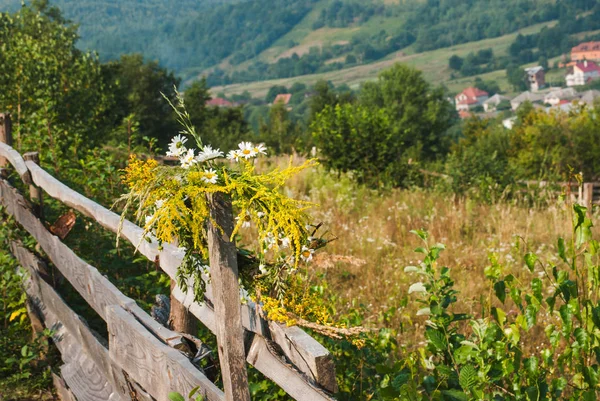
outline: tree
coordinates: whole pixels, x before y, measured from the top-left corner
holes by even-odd
[[[507,78],[509,83],[515,91],[522,91],[527,90],[528,87],[526,79],[527,75],[523,69],[513,65],[508,67],[506,71]]]
[[[364,182],[374,185],[385,183],[394,186],[406,185],[406,181],[415,165],[421,162],[434,160],[446,153],[449,143],[446,132],[455,119],[455,113],[450,103],[446,101],[442,89],[432,89],[417,70],[398,64],[388,70],[381,73],[377,82],[366,83],[359,94],[358,104],[347,103],[334,105],[326,105],[316,116],[311,126],[315,143],[325,158],[324,163],[332,169],[344,172],[352,171]]]
[[[74,157],[101,142],[112,128],[110,109],[113,101],[112,96],[106,89],[98,60],[93,54],[80,52],[75,46],[77,35],[76,26],[67,23],[58,9],[48,6],[48,1],[34,1],[31,6],[24,5],[15,15],[0,13],[0,95],[0,110],[12,112],[15,144],[20,151],[36,150],[57,169],[60,161]],[[68,151],[69,157],[63,157]]]
[[[460,57],[456,55],[452,55],[449,60],[448,64],[450,69],[457,71],[460,71],[463,65],[464,60]]]
[[[271,149],[277,154],[284,153],[290,154],[295,147],[300,133],[299,127],[291,121],[290,117],[285,105],[281,104],[274,104],[270,110],[268,120],[263,122],[260,127],[260,139],[265,143],[267,147]]]
[[[377,82],[367,82],[363,87],[359,95],[359,102],[371,110],[384,109],[389,115],[396,140],[404,143],[404,149],[414,161],[433,160],[446,153],[449,145],[448,141],[444,134],[457,118],[453,106],[446,99],[442,88],[432,89],[428,82],[423,78],[421,71],[401,64],[396,65],[380,74]]]
[[[141,54],[133,54],[131,55],[122,55],[119,60],[107,63],[103,68],[108,81],[115,95],[116,101],[115,107],[111,111],[118,123],[127,115],[134,114],[139,122],[140,134],[158,139],[162,145],[168,143],[173,133],[177,130],[171,108],[162,95],[175,102],[175,88],[179,85],[180,81],[173,73],[163,68],[155,61],[146,62]]]

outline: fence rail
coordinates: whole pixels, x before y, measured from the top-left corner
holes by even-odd
[[[19,263],[31,273],[25,289],[28,297],[46,327],[54,328],[54,338],[63,358],[62,377],[78,400],[166,400],[168,392],[175,391],[185,394],[198,385],[207,400],[243,400],[249,389],[240,389],[235,378],[240,364],[246,373],[244,364],[235,360],[237,353],[298,401],[331,400],[330,394],[337,390],[332,356],[323,346],[298,327],[289,327],[264,319],[253,302],[240,306],[237,285],[237,266],[231,256],[231,243],[217,235],[211,237],[211,272],[215,268],[212,263],[220,266],[225,276],[236,280],[235,294],[225,284],[215,289],[208,283],[203,304],[193,302],[192,285],[186,293],[177,285],[170,294],[217,336],[225,390],[221,390],[190,362],[189,357],[171,346],[182,342],[183,334],[172,331],[156,322],[131,299],[124,295],[94,267],[81,259],[57,237],[48,231],[28,201],[3,178],[0,182],[0,202],[22,227],[34,237],[51,262],[107,324],[109,340],[99,338],[61,298],[47,279],[43,262],[17,242],[12,244],[12,251]],[[50,175],[32,160],[25,160],[8,144],[0,142],[0,162],[10,163],[25,183],[42,189],[49,195],[97,222],[107,229],[116,233],[119,227],[120,216],[71,189]],[[157,245],[143,241],[143,229],[126,220],[122,227],[121,236],[139,248],[139,252],[152,261],[156,261],[163,271],[173,279],[183,257],[174,246],[167,244],[160,249]],[[234,299],[239,317],[226,317],[232,308],[224,305]],[[215,204],[213,210],[216,214],[224,205]],[[232,219],[231,214],[226,213],[219,218]],[[242,348],[231,350],[236,341]],[[242,320],[238,330],[235,326],[235,320]],[[0,135],[0,141],[8,137]]]

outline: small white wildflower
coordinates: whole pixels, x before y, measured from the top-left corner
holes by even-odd
[[[239,149],[240,155],[246,159],[249,159],[256,156],[257,154],[252,143],[250,142],[242,142],[238,145]]]
[[[187,140],[187,138],[181,135],[178,135],[174,137],[169,145],[169,149],[166,154],[167,156],[171,156],[178,157],[182,156],[187,150],[184,145]]]
[[[265,213],[261,211],[259,211],[258,213],[257,211],[257,215],[260,219],[261,218],[265,216]]]
[[[196,158],[196,161],[200,163],[220,157],[223,157],[223,152],[218,149],[213,149],[210,145],[206,145],[200,153]]]
[[[306,262],[308,262],[312,260],[313,258],[314,250],[305,246],[303,246],[302,249],[300,256]]]
[[[218,180],[218,176],[215,170],[211,168],[212,169],[206,170],[204,170],[204,177],[203,175],[202,179],[204,182],[212,184],[216,184],[217,180]]]
[[[145,222],[144,226],[145,228],[149,228],[151,224],[153,224],[154,215],[148,215],[146,216],[145,217]]]
[[[181,166],[182,168],[187,169],[197,162],[196,161],[194,155],[194,151],[193,149],[189,149],[184,155],[180,156],[180,160]]]
[[[160,199],[156,201],[155,202],[155,207],[157,210],[162,208],[164,204],[165,200]]]
[[[282,234],[279,234],[279,237],[277,242],[279,247],[284,249],[289,247],[290,245],[290,239],[286,237]]]
[[[236,161],[239,161],[242,156],[241,152],[238,150],[230,150],[227,156],[228,159]]]
[[[243,222],[242,224],[242,228],[249,228],[251,225],[251,215],[247,212],[244,217],[242,217]],[[240,216],[237,216],[236,219],[239,223],[240,217]]]
[[[266,146],[263,144],[257,144],[259,145],[254,145],[252,149],[254,151],[255,155],[262,154],[266,155]]]
[[[261,274],[266,274],[267,272],[266,267],[263,263],[259,264],[259,270]]]

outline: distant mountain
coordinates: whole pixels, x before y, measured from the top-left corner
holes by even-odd
[[[80,25],[80,48],[97,50],[103,60],[116,58],[123,53],[142,52],[147,59],[158,59],[163,66],[173,69],[185,79],[208,74],[212,84],[226,84],[325,73],[389,58],[399,54],[408,55],[503,36],[539,23],[562,20],[575,21],[576,17],[600,6],[600,0],[263,0],[49,0],[62,10],[65,17]],[[19,6],[21,0],[0,0],[0,11],[13,10]]]

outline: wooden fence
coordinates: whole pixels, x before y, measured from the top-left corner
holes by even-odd
[[[264,319],[254,303],[240,304],[235,246],[215,229],[209,226],[209,242],[212,282],[208,284],[204,303],[193,302],[193,285],[186,293],[178,286],[172,287],[171,296],[216,335],[224,390],[217,387],[192,361],[191,349],[201,344],[199,340],[162,326],[124,294],[94,267],[84,261],[47,229],[43,221],[42,191],[116,233],[119,226],[120,216],[69,188],[42,169],[36,162],[36,154],[21,155],[11,147],[10,116],[0,114],[0,197],[0,202],[21,226],[35,238],[40,249],[59,272],[107,324],[108,338],[102,338],[88,327],[83,319],[74,312],[58,294],[50,279],[47,264],[17,241],[11,244],[12,253],[29,274],[25,288],[32,324],[53,329],[53,340],[60,352],[64,363],[54,378],[63,399],[84,401],[113,400],[167,400],[169,392],[176,391],[185,395],[195,387],[206,400],[246,401],[250,399],[247,381],[246,362],[252,365],[296,400],[305,401],[330,400],[337,387],[332,356],[324,347],[298,327],[289,327]],[[143,229],[125,220],[120,236],[139,247],[139,252],[158,265],[173,280],[182,261],[182,254],[172,245],[164,245],[161,249],[155,244],[142,241]],[[233,223],[230,207],[223,199],[212,198],[211,214],[216,223],[230,232]],[[8,183],[5,166],[13,167],[25,184],[29,185],[31,202]]]

